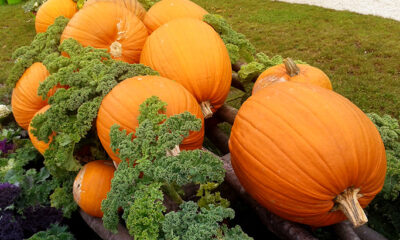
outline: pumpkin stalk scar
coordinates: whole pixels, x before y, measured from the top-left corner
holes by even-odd
[[[122,55],[122,45],[119,41],[123,38],[123,36],[126,32],[127,31],[122,31],[122,20],[120,20],[117,24],[117,36],[116,41],[113,42],[110,46],[110,54],[114,57],[121,57]]]
[[[212,117],[213,113],[211,109],[212,106],[211,105],[210,101],[203,101],[205,102],[201,102],[201,109],[205,119],[207,119],[211,117]]]
[[[363,195],[359,193],[360,189],[351,187],[347,189],[342,193],[336,197],[335,202],[337,205],[333,210],[341,210],[353,225],[354,227],[358,227],[368,222],[368,220],[363,209],[359,203],[358,198],[362,197]]]
[[[166,151],[166,155],[169,156],[175,156],[179,155],[180,151],[180,149],[179,145],[176,145],[172,150],[168,149]]]
[[[283,62],[285,66],[287,73],[291,76],[289,77],[293,77],[299,74],[300,73],[300,69],[299,68],[291,58],[287,58],[283,60]]]

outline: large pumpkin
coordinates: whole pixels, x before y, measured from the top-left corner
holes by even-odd
[[[144,19],[144,23],[150,32],[152,32],[162,25],[174,19],[181,18],[194,18],[202,20],[204,15],[208,14],[208,12],[198,5],[189,0],[162,0],[153,5],[149,10],[146,15]]]
[[[356,227],[368,221],[361,207],[365,207],[383,187],[386,169],[385,149],[378,131],[374,125],[364,113],[347,99],[332,91],[309,84],[284,82],[270,85],[249,98],[239,110],[232,129],[229,144],[234,171],[247,192],[262,205],[274,213],[286,219],[314,226],[327,226],[346,219],[343,211]]]
[[[97,2],[112,2],[120,4],[124,6],[129,10],[141,20],[143,21],[144,18],[146,14],[146,10],[143,7],[138,0],[89,0],[85,2],[84,7],[85,7]]]
[[[135,63],[139,62],[141,51],[148,35],[147,30],[143,23],[129,10],[121,4],[110,1],[100,1],[91,4],[81,9],[68,23],[61,37],[61,43],[64,39],[73,38],[79,42],[84,46],[91,46],[95,48],[107,49],[113,59],[121,60],[130,63]]]
[[[178,114],[187,111],[203,121],[201,110],[194,97],[181,85],[171,80],[157,76],[141,76],[124,80],[111,90],[102,101],[98,114],[96,125],[99,138],[103,146],[111,158],[118,164],[120,160],[112,151],[110,147],[110,138],[109,133],[112,125],[117,124],[121,126],[121,129],[125,129],[129,132],[134,132],[138,125],[139,107],[146,99],[152,96],[157,96],[163,101],[167,103],[166,112],[167,116]],[[182,143],[180,147],[184,149],[192,149],[201,148],[204,136],[204,131],[203,127],[200,131],[192,132]]]
[[[32,128],[33,129],[31,125],[29,125],[28,130],[28,134],[34,147],[43,155],[44,153],[48,148],[51,142],[54,135],[51,135],[48,143],[42,142],[44,141],[39,141],[31,132]],[[39,114],[41,114],[47,111],[50,107],[50,105],[46,105],[35,114],[34,117]]]
[[[220,107],[224,102],[228,94],[230,89],[232,69],[228,53],[226,48],[220,37],[211,26],[197,19],[185,18],[169,21],[152,33],[147,40],[143,49],[140,62],[151,67],[160,73],[160,75],[178,82],[188,89],[202,106],[202,110],[205,117],[210,117],[214,111]]]
[[[37,93],[40,83],[44,81],[49,75],[49,73],[44,65],[40,62],[36,62],[30,67],[26,70],[22,76],[18,81],[12,93],[11,103],[14,117],[19,126],[25,129],[27,129],[35,113],[47,105],[47,100],[43,100]]]
[[[97,217],[102,217],[103,213],[101,210],[101,204],[102,200],[106,199],[107,195],[111,188],[111,181],[114,175],[115,169],[112,162],[103,160],[96,160],[88,163],[80,170],[75,179],[73,186],[73,195],[75,201],[84,212],[92,216]]]
[[[317,68],[309,65],[303,64],[295,64],[293,60],[289,58],[285,59],[283,64],[277,65],[266,70],[258,77],[253,87],[252,94],[256,93],[256,92],[272,83],[277,82],[287,81],[303,83],[308,83],[312,84],[328,89],[332,90],[332,86],[330,81],[328,77],[324,72]]]
[[[68,18],[72,18],[77,11],[77,4],[72,0],[48,0],[40,7],[36,15],[35,20],[35,25],[36,33],[44,32],[47,30],[48,26],[52,25],[57,17],[62,16]]]

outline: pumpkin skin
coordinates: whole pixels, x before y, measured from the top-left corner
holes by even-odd
[[[146,14],[146,11],[140,3],[139,1],[135,0],[89,0],[85,2],[84,7],[85,7],[97,2],[112,2],[120,4],[124,6],[129,10],[141,20],[143,21],[144,18]]]
[[[68,23],[61,37],[61,42],[68,38],[73,38],[86,47],[91,46],[95,48],[107,49],[113,59],[120,60],[130,63],[138,63],[140,58],[140,53],[148,35],[147,30],[143,23],[129,10],[125,6],[109,1],[99,1],[91,4],[81,9]]]
[[[27,69],[18,81],[12,93],[11,103],[14,117],[18,125],[27,130],[30,123],[35,113],[47,105],[47,100],[43,100],[37,93],[40,83],[44,81],[49,75],[49,73],[44,65],[39,62],[37,62]],[[52,96],[52,92],[48,94]]]
[[[29,125],[28,130],[28,134],[34,147],[43,155],[44,155],[44,153],[48,148],[51,142],[54,135],[54,134],[49,137],[49,142],[47,143],[38,140],[31,132],[32,128],[33,129],[31,125]],[[39,114],[41,114],[47,111],[50,107],[50,105],[46,105],[35,114],[34,117]]]
[[[74,182],[73,187],[73,195],[75,201],[84,212],[94,217],[102,217],[103,213],[101,210],[101,204],[102,200],[106,199],[107,195],[111,188],[111,181],[114,175],[115,169],[111,161],[100,160],[96,160],[88,163],[84,165],[77,175]]]
[[[224,102],[229,92],[231,83],[232,71],[229,56],[226,48],[222,40],[212,27],[200,20],[188,18],[181,18],[169,22],[165,24],[152,33],[147,40],[143,49],[140,62],[159,72],[161,76],[177,81],[185,87],[196,98],[199,103],[210,103],[212,112],[205,112],[205,117],[210,117]]]
[[[35,25],[36,33],[46,32],[48,26],[52,25],[57,17],[62,16],[71,19],[77,11],[77,4],[72,0],[48,0],[40,7],[36,15],[35,20]]]
[[[147,13],[143,21],[150,33],[152,32],[162,25],[172,20],[180,18],[195,18],[202,21],[204,15],[208,14],[208,12],[198,5],[188,0],[164,0],[159,2],[158,2],[151,7]]]
[[[286,219],[297,222],[314,226],[326,226],[345,220],[344,214],[339,211],[330,212],[334,206],[334,199],[346,189],[351,187],[360,188],[360,192],[363,196],[357,200],[365,208],[382,188],[385,179],[386,165],[385,149],[377,129],[365,114],[347,99],[332,91],[313,85],[288,82],[271,84],[249,98],[238,111],[231,133],[229,144],[233,169],[247,192],[262,205],[274,213]]]
[[[258,77],[253,87],[252,94],[254,94],[263,88],[267,86],[276,81],[280,82],[284,81],[288,81],[302,83],[308,83],[328,89],[332,90],[332,86],[328,76],[324,72],[317,68],[309,65],[303,64],[296,64],[290,59],[285,59],[283,64],[277,65],[267,69]],[[300,71],[296,74],[296,70]],[[297,69],[292,69],[297,67]]]
[[[198,118],[202,120],[202,129],[199,131],[191,132],[189,136],[185,138],[180,146],[183,149],[196,149],[202,147],[204,135],[204,122],[200,108],[193,96],[181,85],[171,80],[157,76],[141,76],[124,80],[110,91],[103,100],[99,109],[96,124],[98,136],[104,148],[117,165],[121,161],[110,148],[110,128],[115,124],[120,125],[121,129],[125,129],[129,133],[134,132],[138,125],[139,107],[146,99],[152,96],[157,96],[163,101],[167,103],[166,111],[166,115],[170,116],[187,111],[194,115]]]

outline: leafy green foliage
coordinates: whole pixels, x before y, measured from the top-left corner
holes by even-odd
[[[138,0],[146,10],[147,10],[152,7],[155,3],[159,2],[161,0]]]
[[[133,133],[127,134],[126,130],[119,131],[119,126],[115,125],[110,129],[111,145],[112,150],[118,154],[120,159],[127,159],[119,164],[111,184],[111,189],[106,198],[102,203],[103,219],[104,227],[116,232],[119,220],[118,211],[120,207],[124,210],[122,217],[125,221],[130,234],[135,236],[135,239],[201,239],[203,238],[184,238],[195,232],[197,237],[217,236],[217,233],[221,231],[218,223],[227,218],[234,218],[233,210],[220,206],[209,205],[205,208],[198,209],[197,203],[191,202],[185,203],[182,199],[182,187],[189,183],[202,184],[213,183],[218,184],[222,182],[225,174],[222,162],[212,154],[199,150],[174,152],[185,137],[189,136],[189,131],[198,131],[201,127],[201,120],[187,112],[166,118],[166,104],[153,96],[140,105],[139,125],[136,130],[134,139]],[[182,210],[165,214],[169,210],[162,204],[165,197],[173,200]],[[173,226],[174,222],[183,220],[189,217],[193,226]]]
[[[238,73],[239,77],[241,81],[248,82],[250,81],[262,73],[262,72],[271,67],[280,64],[282,64],[284,60],[282,56],[278,55],[271,57],[270,57],[263,53],[257,53],[256,56],[255,60],[245,65],[243,65]],[[294,62],[298,64],[304,64],[306,63],[300,60],[295,60]]]
[[[140,75],[155,75],[158,73],[143,65],[137,64],[129,64],[124,62],[112,60],[106,50],[89,47],[84,48],[75,40],[71,39],[67,39],[59,46],[59,52],[54,52],[47,57],[43,62],[51,74],[39,87],[38,94],[45,98],[48,91],[58,86],[68,86],[68,89],[63,88],[59,89],[49,100],[51,108],[44,113],[37,116],[33,119],[32,126],[37,129],[31,132],[40,140],[47,142],[50,135],[56,133],[48,149],[44,154],[45,160],[45,165],[53,175],[60,175],[62,171],[75,171],[79,170],[80,166],[79,162],[74,158],[75,145],[81,141],[88,133],[92,128],[93,122],[97,115],[103,97],[119,82],[127,78]],[[58,53],[63,52],[67,53],[69,57],[64,57]]]
[[[387,165],[387,171],[384,186],[382,190],[371,203],[368,208],[369,218],[369,225],[390,239],[400,239],[400,214],[398,214],[398,209],[400,205],[400,144],[399,140],[400,133],[400,129],[398,120],[388,115],[380,116],[374,113],[369,113],[368,116],[376,126],[381,136],[386,149]]]
[[[214,28],[217,33],[219,33],[227,48],[230,58],[232,64],[236,63],[238,60],[242,59],[248,62],[253,61],[255,52],[255,48],[246,37],[242,34],[235,31],[231,27],[222,16],[214,14],[206,14],[203,18],[203,20]]]
[[[12,54],[12,59],[16,61],[9,75],[7,80],[7,84],[12,88],[20,78],[27,68],[29,68],[33,63],[38,62],[42,62],[48,55],[58,51],[58,47],[60,40],[61,35],[63,31],[69,20],[63,16],[59,16],[55,21],[53,25],[49,26],[46,32],[37,34],[34,39],[29,46],[24,46],[19,48]]]
[[[68,228],[66,226],[52,225],[51,226],[51,227],[45,231],[42,231],[35,234],[28,239],[29,240],[73,240],[75,239],[73,235],[72,234],[68,232]]]
[[[165,220],[163,223],[162,228],[165,235],[165,239],[183,239],[194,240],[211,239],[215,236],[217,236],[220,229],[219,223],[228,218],[230,219],[234,218],[234,212],[232,209],[210,205],[209,208],[199,208],[195,202],[190,201],[182,203],[180,207],[181,210],[176,212],[171,212],[165,215]]]
[[[22,7],[23,8],[25,13],[30,12],[37,12],[39,8],[46,0],[29,0],[27,1],[26,1]]]
[[[212,193],[211,191],[215,190],[219,185],[216,183],[207,183],[205,184],[201,184],[196,196],[201,197],[198,201],[199,208],[200,207],[206,207],[206,208],[210,205],[221,206],[227,208],[228,208],[230,204],[228,200],[221,197],[220,193],[216,192]]]
[[[59,185],[50,196],[51,204],[51,206],[56,208],[58,209],[62,209],[64,217],[70,218],[72,214],[77,208],[78,207],[75,201],[74,201],[72,193],[73,189],[73,184],[76,173],[69,175],[69,178],[65,179],[64,178],[61,182],[59,179]]]

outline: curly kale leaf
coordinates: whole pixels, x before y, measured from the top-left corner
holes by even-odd
[[[236,240],[251,240],[252,238],[250,237],[245,233],[243,231],[240,227],[241,226],[236,226],[233,228],[229,228],[225,225],[224,224],[221,228],[221,235],[218,236],[217,239]]]
[[[131,234],[138,239],[158,239],[164,234],[160,230],[164,222],[164,213],[167,209],[161,204],[165,194],[178,204],[184,203],[178,191],[182,186],[189,183],[204,183],[212,182],[221,183],[225,175],[222,162],[215,156],[209,153],[198,150],[188,151],[175,151],[184,138],[189,135],[189,131],[197,131],[201,129],[202,122],[194,116],[187,112],[169,117],[165,116],[166,106],[159,98],[153,96],[140,105],[139,125],[136,129],[133,139],[133,133],[128,134],[125,130],[120,131],[119,126],[115,125],[110,129],[111,147],[123,160],[119,165],[112,180],[111,189],[106,198],[102,203],[103,221],[106,228],[115,231],[119,220],[118,215],[118,210],[120,206],[124,211],[123,217]],[[232,209],[222,211],[232,213]],[[215,215],[212,221],[220,218]],[[202,221],[203,217],[199,216],[197,220]],[[226,217],[223,214],[221,221]],[[198,227],[203,227],[199,222]],[[204,229],[206,233],[210,229]],[[213,225],[219,226],[217,222]],[[202,214],[202,209],[198,214]],[[205,214],[204,218],[209,217]],[[196,210],[197,215],[197,203]]]
[[[165,235],[165,239],[180,239],[195,240],[212,239],[219,235],[220,228],[220,224],[223,220],[228,218],[230,219],[234,218],[234,212],[232,209],[210,205],[209,208],[199,208],[195,202],[189,201],[180,205],[180,211],[175,212],[171,212],[165,215],[165,220],[162,225],[162,229]]]
[[[400,129],[398,120],[388,115],[380,116],[375,113],[366,114],[376,126],[379,132],[384,144],[386,150],[387,162],[387,170],[385,182],[384,186],[381,193],[385,199],[395,201],[400,195],[400,144],[399,139],[400,133]]]
[[[62,180],[58,179],[59,185],[50,196],[51,204],[52,207],[62,210],[64,217],[70,218],[73,211],[77,210],[77,205],[74,200],[73,197],[72,193],[73,189],[73,184],[76,173],[70,173],[70,174],[69,178],[63,179]]]
[[[73,240],[75,239],[73,235],[69,232],[68,233],[68,228],[65,226],[60,226],[55,224],[53,225],[52,225],[45,231],[38,232],[30,237],[28,240]]]
[[[203,16],[203,20],[214,28],[217,33],[219,33],[227,48],[230,58],[232,64],[236,63],[238,60],[243,59],[248,62],[253,61],[255,52],[255,48],[246,37],[242,34],[235,31],[231,27],[222,16],[214,14],[207,14]]]
[[[128,217],[126,222],[130,235],[135,236],[136,239],[156,239],[159,235],[161,223],[163,222],[164,218],[163,214],[166,209],[163,203],[164,196],[161,190],[161,183],[153,183],[149,185],[138,184],[136,190],[134,194],[134,199],[133,203],[129,209]]]
[[[21,190],[18,186],[8,183],[0,183],[0,211],[4,209],[13,203],[15,199],[19,197]]]
[[[48,142],[50,135],[55,134],[49,148],[44,154],[45,160],[45,165],[54,176],[61,174],[64,171],[79,171],[80,165],[74,156],[75,147],[88,133],[92,127],[102,100],[107,93],[116,85],[121,81],[134,76],[143,75],[157,75],[158,73],[151,69],[143,65],[137,64],[130,64],[120,61],[112,60],[109,54],[103,49],[97,49],[90,47],[84,47],[73,39],[66,39],[59,47],[59,52],[65,52],[69,57],[62,56],[57,52],[49,55],[43,62],[51,74],[45,81],[41,83],[38,90],[38,94],[44,98],[50,90],[56,87],[65,86],[56,91],[54,95],[49,98],[50,109],[44,113],[36,116],[32,121],[33,128],[32,132],[39,140]]]
[[[20,78],[27,68],[29,68],[33,63],[38,62],[42,62],[49,55],[58,52],[58,48],[60,40],[61,35],[63,31],[69,20],[63,16],[59,16],[51,26],[49,26],[46,32],[37,34],[34,39],[29,46],[24,46],[16,49],[11,58],[16,61],[8,77],[7,81],[8,87],[13,87]]]
[[[196,196],[201,197],[199,198],[198,203],[199,207],[203,207],[207,208],[209,205],[220,206],[227,208],[228,208],[230,204],[229,201],[221,197],[220,192],[216,192],[212,193],[212,191],[216,189],[219,185],[218,183],[214,183],[210,182],[211,183],[201,184]]]
[[[247,64],[242,66],[238,73],[240,81],[248,82],[258,76],[264,71],[269,68],[276,65],[282,64],[284,59],[281,55],[276,55],[272,57],[270,57],[263,53],[257,53],[255,58],[254,61],[250,62]],[[306,64],[306,63],[300,60],[293,61],[297,64]]]

